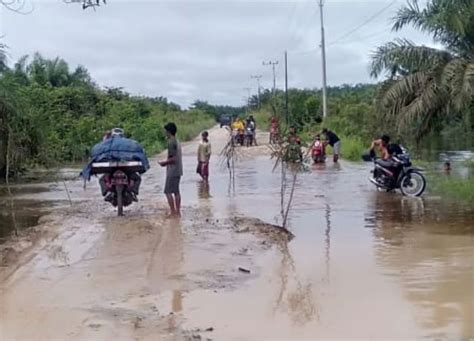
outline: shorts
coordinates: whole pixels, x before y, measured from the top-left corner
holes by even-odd
[[[333,154],[336,155],[340,155],[341,149],[341,141],[339,141],[335,143],[333,147]]]
[[[209,163],[207,162],[199,162],[197,168],[197,173],[201,175],[203,177],[208,177],[209,175]]]
[[[167,194],[180,194],[180,181],[181,177],[179,176],[175,176],[177,177],[166,177],[164,193]]]

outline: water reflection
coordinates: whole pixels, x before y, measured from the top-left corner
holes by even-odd
[[[277,269],[280,282],[278,293],[276,298],[273,312],[283,311],[289,315],[295,325],[305,325],[315,319],[319,321],[320,319],[315,300],[315,296],[313,292],[313,287],[314,283],[310,280],[306,281],[302,281],[298,276],[295,264],[287,245],[282,245],[280,249],[282,257],[280,265]]]
[[[23,229],[37,225],[40,217],[46,213],[41,211],[38,204],[33,202],[22,200],[21,201],[8,198],[4,198],[3,200],[0,200],[0,242],[7,239],[14,232],[18,233]]]
[[[204,199],[206,200],[211,198],[210,191],[210,186],[209,182],[201,181],[197,183],[198,191],[198,198],[200,199]]]
[[[378,193],[374,196],[373,205],[366,218],[366,226],[373,229],[376,240],[375,246],[376,260],[386,275],[396,278],[400,283],[406,298],[416,306],[416,320],[422,327],[434,332],[432,336],[448,338],[460,335],[465,338],[474,336],[474,267],[474,233],[472,209],[444,205],[438,202],[427,202],[421,199],[410,199]]]
[[[325,237],[325,260],[326,272],[325,281],[328,285],[330,282],[330,245],[331,223],[331,208],[329,204],[326,204],[325,215],[326,222]]]
[[[172,300],[171,304],[172,312],[177,313],[182,311],[183,307],[183,294],[181,290],[173,290]]]

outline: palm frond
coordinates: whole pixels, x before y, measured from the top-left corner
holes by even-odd
[[[402,78],[396,82],[389,88],[388,88],[383,97],[382,101],[385,105],[389,105],[398,101],[402,99],[408,99],[416,97],[420,90],[423,89],[433,76],[429,73],[425,72],[417,72]]]
[[[424,19],[417,2],[418,1],[412,0],[407,2],[406,6],[399,9],[396,15],[393,19],[394,23],[392,29],[394,31],[399,31],[406,26],[411,24],[415,27],[419,27],[423,25]]]
[[[408,40],[400,39],[393,42],[390,42],[380,47],[372,54],[371,73],[371,77],[378,77],[384,71],[391,73],[392,77],[397,74],[402,74],[420,71],[430,71],[444,65],[454,57],[449,52],[425,46],[417,46]]]
[[[6,70],[7,68],[7,56],[6,51],[7,47],[5,44],[1,43],[0,44],[0,72],[2,72]]]
[[[426,132],[431,123],[431,118],[441,115],[445,110],[449,101],[449,97],[445,89],[439,86],[435,77],[431,73],[419,72],[401,78],[387,86],[381,97],[379,104],[379,110],[383,119],[388,122],[395,125],[398,133],[416,130],[419,137]]]
[[[405,119],[400,122],[401,125],[405,123],[410,124],[422,120],[426,120],[426,117],[434,114],[441,110],[447,106],[447,97],[445,91],[437,85],[434,79],[429,79],[420,94],[414,98],[412,102],[402,109],[401,116]]]
[[[409,25],[423,32],[431,34],[435,41],[439,42],[459,53],[470,50],[474,47],[474,39],[472,36],[472,23],[474,19],[474,2],[470,0],[429,0],[423,10],[420,9],[417,0],[409,0],[406,6],[401,8],[393,19],[394,23],[392,29],[398,31]]]

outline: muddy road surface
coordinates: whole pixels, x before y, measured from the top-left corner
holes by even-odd
[[[288,242],[286,236],[258,230],[266,224],[280,224],[280,174],[272,171],[273,165],[265,146],[242,149],[236,165],[235,185],[231,184],[227,171],[220,166],[217,153],[226,141],[225,129],[213,129],[210,136],[214,151],[210,184],[204,185],[195,173],[196,142],[184,146],[183,217],[179,220],[165,219],[166,205],[163,197],[164,171],[152,159],[153,168],[144,176],[139,203],[127,208],[125,217],[117,217],[112,207],[102,201],[96,180],[92,181],[84,192],[81,180],[67,181],[72,207],[60,182],[16,188],[15,201],[18,222],[25,215],[26,222],[37,226],[3,243],[0,282],[0,340],[189,340],[333,338],[357,339],[470,339],[474,336],[474,211],[472,207],[446,202],[428,194],[420,199],[403,198],[399,195],[377,192],[367,180],[370,165],[343,162],[316,167],[298,177],[293,207],[289,216],[289,228],[295,237]],[[259,138],[262,142],[268,138],[263,134]]]

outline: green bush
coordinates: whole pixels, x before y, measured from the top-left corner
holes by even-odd
[[[70,74],[67,67],[60,70],[63,74],[58,79],[57,72],[43,74],[43,68],[25,66],[0,72],[0,101],[9,111],[0,111],[0,174],[3,178],[6,167],[6,146],[8,139],[8,134],[12,134],[10,149],[14,158],[10,165],[10,170],[17,171],[34,166],[50,166],[64,163],[85,161],[93,145],[100,141],[107,130],[116,127],[124,128],[126,135],[142,144],[149,155],[159,152],[167,145],[163,127],[168,121],[174,121],[178,127],[178,136],[183,142],[192,139],[202,131],[215,125],[216,110],[211,105],[185,110],[161,97],[155,98],[132,96],[121,89],[99,89],[90,79],[85,68]],[[53,68],[55,64],[37,55],[30,65],[47,65]],[[221,107],[221,111],[230,110],[230,107]]]
[[[361,138],[357,137],[350,137],[340,136],[341,140],[341,157],[348,160],[353,161],[362,161],[362,156],[367,150],[369,146],[363,142]]]
[[[468,179],[454,178],[438,176],[432,175],[428,177],[430,185],[430,189],[433,194],[436,194],[441,196],[464,201],[474,202],[474,179]]]

